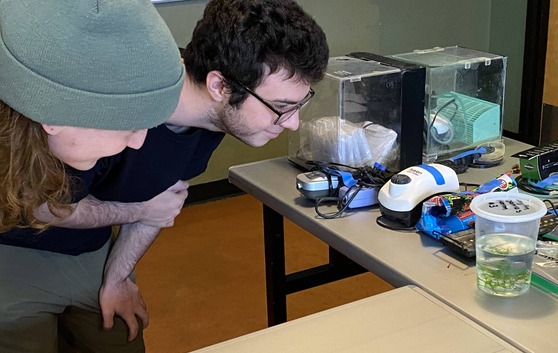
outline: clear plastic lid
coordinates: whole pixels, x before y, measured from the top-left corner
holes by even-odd
[[[534,220],[539,219],[546,214],[547,209],[543,201],[533,196],[528,195],[515,192],[491,192],[474,197],[469,208],[478,216],[492,221],[510,223],[515,223],[528,222]]]
[[[346,56],[341,56],[337,57],[331,57],[329,60],[326,75],[338,79],[342,79],[356,80],[360,81],[361,77],[376,76],[401,72],[401,70],[397,68],[371,60],[367,61]]]

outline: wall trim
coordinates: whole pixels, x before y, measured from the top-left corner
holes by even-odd
[[[188,205],[211,201],[244,194],[244,192],[229,182],[228,179],[223,179],[215,181],[189,186],[189,193],[184,205]]]

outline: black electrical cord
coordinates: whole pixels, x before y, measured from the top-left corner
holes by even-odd
[[[314,161],[306,161],[306,163],[310,165],[316,166],[312,168],[312,170],[316,170],[331,169],[337,169],[338,167],[347,168],[345,169],[355,170],[359,169],[359,168],[339,163],[334,162]]]
[[[439,108],[436,112],[430,124],[429,125],[429,132],[432,128],[437,117],[440,112],[451,104],[455,104],[457,109],[457,105],[455,103],[455,98],[451,99]]]
[[[517,186],[519,189],[524,191],[535,195],[539,195],[550,196],[551,192],[542,188],[540,188],[533,186],[529,184],[529,179],[518,176],[516,179]]]
[[[307,161],[307,163],[315,166],[310,170],[315,171],[319,171],[327,174],[331,174],[330,169],[350,172],[352,174],[353,178],[360,182],[372,187],[381,186],[387,182],[395,173],[386,170],[382,170],[376,167],[366,166],[358,167],[354,167],[339,163],[331,162]],[[343,168],[348,170],[338,169]]]
[[[453,115],[449,120],[451,122],[455,116],[458,108],[456,103],[455,102],[455,98],[452,98],[438,109],[434,115],[428,127],[428,132],[431,132],[435,122],[440,112],[451,104],[453,104],[456,106],[456,110]],[[449,139],[445,141],[442,142],[448,142],[451,140]]]
[[[368,166],[354,167],[339,163],[334,162],[308,161],[306,163],[313,166],[311,171],[319,171],[328,176],[328,196],[316,200],[315,205],[315,210],[317,215],[325,219],[331,219],[340,217],[349,207],[351,203],[360,191],[364,188],[380,188],[389,180],[394,173],[390,172],[383,168],[375,166],[374,167]],[[331,180],[332,170],[347,172],[351,174],[353,179],[357,180],[357,184],[349,187],[343,198],[338,197],[340,187],[343,186],[341,176],[337,188],[333,188],[333,183]],[[322,213],[319,209],[323,204],[336,202],[338,211],[333,213]],[[353,193],[347,198],[348,193]]]
[[[550,205],[553,212],[555,216],[558,216],[557,210],[555,205],[552,201],[548,199],[544,199],[543,202],[545,202],[549,204]]]
[[[364,186],[358,184],[353,186],[348,189],[345,195],[350,194],[348,193],[353,192],[351,196],[344,202],[344,198],[334,197],[327,197],[316,200],[315,207],[315,212],[321,217],[325,219],[331,219],[338,218],[344,212],[345,212],[348,207],[360,191]],[[319,207],[326,202],[336,202],[337,204],[338,211],[334,213],[328,213],[330,214],[323,213],[319,211]]]

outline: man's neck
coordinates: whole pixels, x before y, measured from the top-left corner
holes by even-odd
[[[207,126],[209,122],[207,118],[208,114],[208,111],[214,103],[203,87],[198,86],[186,77],[184,83],[184,84],[176,110],[165,123],[179,127],[187,127],[210,128],[210,126]]]

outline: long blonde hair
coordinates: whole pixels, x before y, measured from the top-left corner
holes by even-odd
[[[45,202],[49,204],[49,209],[56,215],[55,209],[69,209],[69,203],[71,202],[70,177],[66,174],[64,164],[51,153],[48,144],[48,136],[42,126],[19,113],[0,100],[0,231],[6,231],[15,227],[29,227],[39,229],[45,229],[48,225],[37,220],[33,215],[33,211]]]

